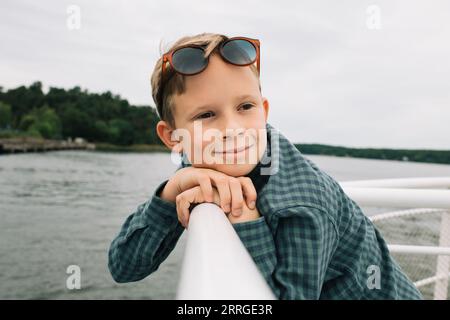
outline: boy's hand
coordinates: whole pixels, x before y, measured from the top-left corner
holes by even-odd
[[[194,204],[206,202],[202,190],[198,185],[181,193],[176,197],[176,205],[178,218],[183,227],[187,228],[189,221],[190,214],[189,210],[191,205]],[[227,214],[228,219],[232,224],[237,223],[249,221],[258,219],[260,216],[259,212],[256,208],[251,210],[244,202],[243,207],[243,211],[241,215],[236,217],[231,214]],[[216,188],[213,188],[213,200],[212,202],[220,206],[220,196]]]
[[[177,196],[188,190],[198,186],[202,192],[200,196],[197,191],[194,196],[194,191],[187,195],[189,200],[198,201],[201,195],[202,202],[214,202],[213,186],[216,188],[219,194],[220,203],[217,203],[226,214],[230,212],[237,217],[243,213],[244,199],[248,208],[255,209],[255,206],[257,194],[251,179],[247,177],[232,177],[215,170],[204,168],[187,167],[178,170],[168,182],[161,193],[161,198],[175,203]]]
[[[255,220],[261,217],[261,216],[257,208],[251,209],[244,203],[243,210],[242,214],[241,215],[237,217],[230,214],[227,215],[227,216],[229,220],[232,224],[250,221]]]

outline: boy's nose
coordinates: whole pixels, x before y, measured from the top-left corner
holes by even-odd
[[[228,126],[224,128],[223,133],[223,140],[232,140],[244,134],[245,130],[245,129],[239,126]]]

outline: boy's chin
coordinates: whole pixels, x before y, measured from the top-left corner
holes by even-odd
[[[251,172],[256,166],[256,164],[216,164],[209,166],[209,168],[227,174],[227,175],[237,177],[244,176]]]

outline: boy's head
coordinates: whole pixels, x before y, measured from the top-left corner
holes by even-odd
[[[262,97],[258,71],[254,64],[247,66],[236,66],[224,60],[218,51],[219,45],[228,37],[218,34],[204,33],[199,35],[180,38],[168,51],[189,45],[201,45],[204,49],[204,55],[209,61],[206,69],[196,75],[183,75],[173,71],[168,62],[165,67],[164,80],[161,84],[162,56],[157,62],[151,78],[152,92],[161,120],[157,126],[158,137],[171,149],[184,152],[193,166],[214,169],[233,176],[245,175],[253,169],[264,153],[267,142],[265,129],[269,105],[268,100]]]

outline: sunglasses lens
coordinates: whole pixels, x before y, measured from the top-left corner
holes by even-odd
[[[222,55],[230,62],[237,65],[246,65],[250,64],[256,60],[257,52],[255,46],[250,42],[246,40],[241,39],[237,39],[226,42],[222,48]]]
[[[180,49],[173,53],[172,59],[173,67],[179,72],[186,74],[194,74],[199,72],[206,67],[207,61],[204,57],[204,51],[200,48],[188,47]]]

